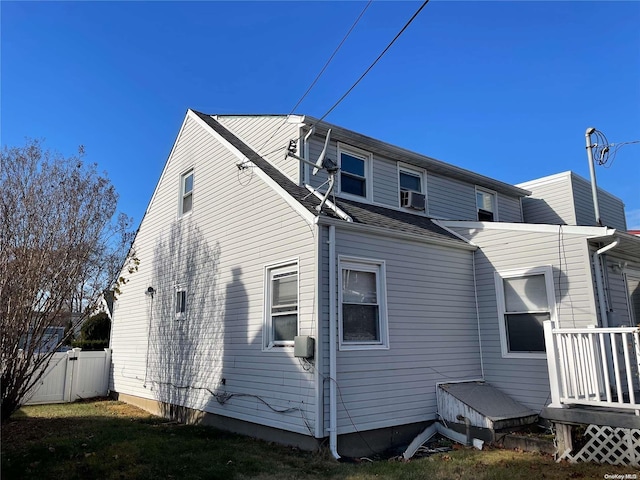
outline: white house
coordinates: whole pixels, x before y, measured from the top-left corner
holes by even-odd
[[[314,449],[327,437],[334,456],[369,454],[407,443],[426,427],[458,409],[494,419],[498,417],[457,394],[467,385],[481,385],[488,395],[500,395],[515,425],[541,416],[555,422],[572,421],[565,412],[587,411],[568,404],[592,404],[604,390],[604,369],[609,373],[606,387],[615,394],[599,400],[626,413],[605,420],[615,427],[640,428],[638,399],[631,398],[638,385],[638,335],[632,332],[620,357],[588,340],[600,352],[591,356],[591,385],[567,390],[576,379],[565,374],[582,369],[575,363],[578,350],[569,351],[546,341],[542,322],[549,321],[547,336],[569,328],[572,336],[589,327],[613,338],[617,334],[596,328],[639,323],[640,238],[626,234],[622,202],[612,196],[600,195],[607,227],[598,227],[583,214],[570,216],[550,200],[541,208],[540,183],[510,185],[306,116],[262,115],[206,115],[189,109],[133,244],[140,263],[138,272],[130,274],[114,307],[111,342],[113,364],[111,389],[121,399],[167,415]],[[557,189],[571,189],[581,181],[569,173],[574,182],[556,182]],[[462,431],[465,423],[453,417],[450,427]]]

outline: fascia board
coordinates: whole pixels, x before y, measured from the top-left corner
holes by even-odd
[[[254,173],[265,183],[270,187],[310,225],[313,225],[316,217],[307,209],[294,198],[290,194],[261,169],[251,162],[246,156],[208,125],[190,109],[187,116],[195,121],[204,129],[212,135],[217,141],[231,152],[235,156],[248,168],[252,168]]]

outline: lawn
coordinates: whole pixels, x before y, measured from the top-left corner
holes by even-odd
[[[638,471],[626,468],[588,464],[555,463],[550,456],[497,449],[479,451],[463,448],[405,462],[396,460],[364,461],[360,463],[338,463],[326,451],[311,453],[267,443],[205,427],[175,424],[123,403],[105,400],[70,404],[23,407],[2,428],[2,476],[3,480],[18,479],[225,479],[340,479],[357,480],[380,479],[529,479],[606,478],[605,475],[635,475]]]

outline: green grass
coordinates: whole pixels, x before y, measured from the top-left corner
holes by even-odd
[[[592,478],[603,479],[606,474],[639,473],[632,469],[600,465],[556,463],[548,456],[490,448],[481,452],[464,448],[407,462],[392,460],[354,464],[338,463],[325,451],[310,453],[219,431],[212,428],[171,423],[123,403],[111,401],[94,401],[70,404],[23,407],[9,422],[2,426],[2,479],[11,479],[225,479],[337,479],[358,480],[381,479],[484,479],[488,480]]]

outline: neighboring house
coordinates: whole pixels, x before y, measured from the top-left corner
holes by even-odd
[[[167,415],[314,449],[327,436],[334,455],[362,455],[407,442],[442,415],[454,428],[465,429],[456,412],[470,417],[472,411],[495,422],[509,420],[482,409],[490,397],[498,409],[507,406],[515,425],[535,418],[545,408],[551,420],[569,398],[555,393],[557,378],[548,361],[551,356],[541,323],[548,320],[564,328],[639,324],[640,239],[614,228],[625,229],[622,205],[612,196],[611,225],[597,228],[580,214],[577,200],[568,214],[549,199],[541,216],[530,219],[528,197],[539,185],[513,186],[306,116],[262,115],[205,115],[189,109],[133,244],[140,262],[138,273],[129,276],[114,306],[111,341],[113,363],[111,388],[121,399]],[[339,169],[332,169],[329,161],[317,174],[302,158],[314,164],[324,151]],[[579,177],[564,173],[578,192]],[[482,381],[483,388],[466,397]],[[336,180],[330,195],[324,192]]]

